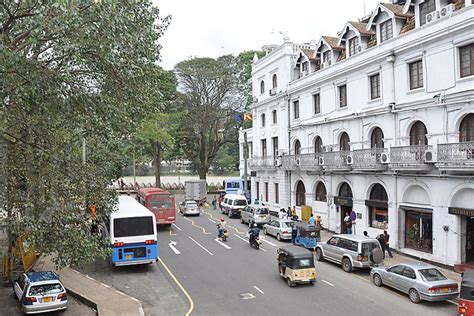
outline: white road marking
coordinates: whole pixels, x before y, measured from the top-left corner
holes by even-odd
[[[264,294],[264,292],[256,286],[253,287],[262,294]]]
[[[211,252],[195,240],[190,236],[188,236],[191,240],[204,250],[210,255],[212,256],[214,254]]]
[[[235,236],[247,243],[248,243],[248,240],[243,238],[240,236],[236,234],[233,235]],[[261,250],[265,252],[267,251],[267,250],[261,247],[258,249]]]
[[[277,245],[271,242],[266,240],[267,239],[263,239],[261,238],[262,241],[272,246],[276,247]]]
[[[221,241],[217,238],[215,239],[214,240],[225,248],[231,250],[229,249],[233,249],[232,248]]]
[[[330,286],[334,287],[335,286],[331,283],[323,279],[322,282],[323,282],[329,285]]]
[[[181,231],[183,230],[176,225],[177,224],[172,223],[172,227],[173,226],[179,230],[180,231]]]
[[[173,241],[169,241],[171,242],[167,245],[173,250],[173,252],[178,255],[180,254],[180,252],[175,246],[177,243]]]
[[[208,220],[214,223],[216,223],[216,221],[212,220],[214,219],[208,218]]]

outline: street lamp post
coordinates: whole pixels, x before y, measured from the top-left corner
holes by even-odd
[[[244,163],[244,176],[243,174],[244,180],[244,193],[246,197],[248,193],[248,183],[247,185],[248,174],[247,161],[249,157],[247,135],[247,131],[244,131],[244,149],[243,153]]]

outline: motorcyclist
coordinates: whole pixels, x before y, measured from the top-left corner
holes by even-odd
[[[249,231],[249,241],[251,245],[255,240],[255,239],[259,237],[259,232],[260,232],[259,228],[258,228],[256,223],[254,223],[252,227]]]
[[[221,238],[223,234],[226,229],[226,222],[223,217],[221,217],[219,222],[216,224],[218,231],[218,238]]]

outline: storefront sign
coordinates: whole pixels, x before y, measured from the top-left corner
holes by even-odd
[[[372,200],[365,200],[365,205],[367,206],[371,206],[379,208],[388,208],[388,203],[386,201]]]
[[[474,209],[468,209],[452,207],[450,207],[449,206],[448,211],[449,214],[458,215],[472,217],[474,217]]]
[[[353,206],[353,202],[352,198],[344,197],[335,196],[334,198],[334,202],[336,205],[347,206]]]

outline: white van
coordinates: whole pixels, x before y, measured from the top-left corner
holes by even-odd
[[[244,195],[236,194],[226,194],[223,199],[221,203],[221,211],[223,214],[227,214],[231,219],[232,216],[236,216],[240,217],[241,212],[247,205],[247,200],[245,196]]]

